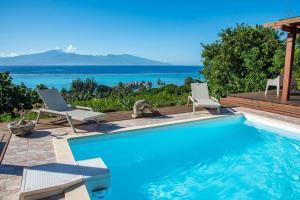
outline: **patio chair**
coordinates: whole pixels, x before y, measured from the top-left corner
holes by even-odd
[[[193,113],[196,114],[196,107],[216,108],[217,108],[219,114],[221,106],[219,102],[216,98],[212,97],[209,96],[208,87],[207,88],[207,83],[191,83],[192,96],[188,96],[188,101],[187,105],[189,105],[190,101],[193,102]]]
[[[276,88],[276,92],[277,96],[279,96],[280,90],[280,89],[283,85],[283,75],[278,75],[276,78],[272,79],[268,79],[267,82],[265,93],[265,95],[267,95],[269,87],[271,86],[275,86]],[[296,87],[296,82],[294,77],[292,77],[290,85],[292,87],[295,89]]]
[[[84,121],[88,121],[92,120],[97,122],[99,124],[99,120],[103,118],[104,114],[104,113],[97,112],[93,112],[92,108],[87,107],[77,106],[73,107],[67,104],[59,92],[55,89],[46,89],[44,90],[39,90],[37,91],[44,104],[42,108],[38,110],[38,115],[36,120],[36,124],[38,124],[40,116],[42,113],[51,114],[53,115],[65,117],[67,120],[74,133],[76,133],[76,129],[74,127],[72,123],[72,120]]]
[[[51,163],[29,167],[25,167],[23,171],[22,186],[21,185],[20,200],[26,200],[41,199],[62,193],[68,189],[78,185],[84,184],[88,185],[89,189],[94,190],[108,188],[110,187],[110,182],[111,176],[109,170],[103,161],[99,158],[94,158],[85,160],[60,163]]]

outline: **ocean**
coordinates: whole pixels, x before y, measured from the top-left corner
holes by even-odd
[[[22,82],[28,87],[35,88],[37,84],[43,84],[50,88],[53,87],[59,89],[65,88],[69,89],[72,80],[79,78],[83,79],[92,78],[100,84],[104,84],[112,87],[120,82],[126,83],[136,81],[152,81],[153,87],[157,87],[157,80],[160,79],[164,82],[178,85],[183,84],[185,77],[200,78],[204,78],[198,73],[202,66],[178,66],[170,65],[168,66],[10,66],[0,67],[0,72],[9,71],[13,79],[13,83],[18,84]]]

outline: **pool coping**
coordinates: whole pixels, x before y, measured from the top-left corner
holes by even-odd
[[[257,123],[285,130],[296,133],[298,137],[297,139],[300,140],[300,125],[296,124],[297,123],[288,122],[273,118],[269,116],[261,116],[258,114],[245,111],[240,111],[236,112],[231,115],[219,115],[201,116],[189,119],[182,119],[171,121],[159,123],[129,127],[123,128],[119,130],[114,130],[108,133],[96,132],[91,132],[84,135],[68,135],[61,139],[53,139],[53,144],[57,159],[58,162],[62,162],[75,161],[75,159],[71,150],[68,140],[79,138],[94,136],[105,136],[119,134],[125,132],[143,129],[153,128],[158,127],[198,121],[203,121],[216,119],[221,118],[226,118],[233,117],[239,115],[245,116],[248,121]],[[70,190],[65,193],[65,200],[78,200],[83,198],[86,199],[90,199],[89,195],[86,188],[84,184],[74,188],[74,191]],[[74,195],[80,193],[82,196]],[[288,134],[284,136],[289,136]]]

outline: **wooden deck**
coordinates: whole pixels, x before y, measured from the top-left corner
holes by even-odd
[[[270,91],[267,96],[263,93],[265,92],[258,92],[246,93],[234,94],[222,99],[221,100],[222,105],[225,106],[232,107],[239,106],[251,108],[264,111],[271,112],[284,115],[293,117],[300,118],[300,93],[294,92],[291,93],[290,100],[288,101],[282,101],[279,97],[281,96],[277,97],[275,91]]]

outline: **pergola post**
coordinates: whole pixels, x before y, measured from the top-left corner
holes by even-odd
[[[290,85],[292,74],[293,60],[294,56],[295,44],[296,37],[297,31],[296,33],[296,28],[292,28],[290,32],[288,32],[288,35],[286,45],[285,65],[284,70],[283,84],[282,95],[281,99],[284,101],[290,100],[289,99],[290,89]]]

